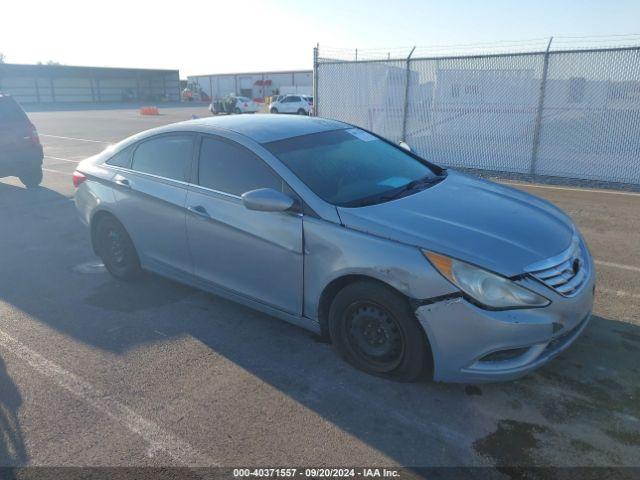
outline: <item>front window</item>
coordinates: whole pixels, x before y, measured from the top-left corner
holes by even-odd
[[[332,204],[347,207],[362,206],[381,202],[396,198],[398,194],[413,191],[410,187],[418,182],[428,183],[439,179],[440,169],[433,167],[402,150],[360,129],[351,128],[305,135],[268,143],[263,145],[278,158],[315,193],[324,200]]]
[[[262,160],[243,147],[234,143],[210,137],[203,138],[199,159],[199,165],[198,184],[203,187],[238,196],[248,191],[261,188],[271,188],[282,191],[282,181]]]

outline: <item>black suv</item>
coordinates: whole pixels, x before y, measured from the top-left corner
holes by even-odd
[[[36,129],[23,110],[11,96],[0,93],[0,177],[17,176],[26,187],[30,188],[38,186],[42,180],[42,170],[43,150]]]

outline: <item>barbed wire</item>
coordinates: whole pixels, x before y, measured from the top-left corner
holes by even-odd
[[[463,56],[469,55],[523,53],[543,51],[547,49],[550,40],[549,36],[536,38],[502,41],[454,44],[449,45],[413,46],[382,48],[349,48],[330,46],[319,46],[318,61],[326,61],[405,60],[409,54],[413,50],[412,58],[428,57]],[[640,47],[640,34],[617,34],[613,35],[583,36],[565,36],[553,37],[550,47],[550,51],[566,50],[573,50]]]

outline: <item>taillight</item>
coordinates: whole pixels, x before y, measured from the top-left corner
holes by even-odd
[[[38,145],[40,144],[39,137],[36,129],[34,128],[36,127],[32,127],[31,126],[29,138],[30,136],[30,141],[35,144]]]
[[[74,188],[78,188],[84,181],[88,180],[86,176],[80,172],[76,171],[74,171],[72,176]]]

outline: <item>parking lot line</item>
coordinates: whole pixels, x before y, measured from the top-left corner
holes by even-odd
[[[628,196],[640,196],[640,193],[611,190],[598,189],[584,188],[566,187],[547,185],[534,184],[521,182],[504,181],[499,179],[493,178],[492,180],[496,182],[509,185],[536,188],[555,190],[573,191],[591,193],[598,193]]]
[[[46,158],[54,160],[67,162],[72,163],[76,163],[74,164],[80,163],[81,160],[76,160],[68,159],[57,157],[46,155],[43,157]]]
[[[595,264],[604,266],[609,267],[617,268],[630,271],[639,272],[640,272],[640,267],[620,264],[616,263],[599,260],[593,260]]]
[[[50,172],[67,175],[71,175],[71,173],[53,169],[43,167],[42,170],[45,171]]]
[[[109,144],[114,142],[112,142],[95,140],[90,139],[86,139],[71,137],[53,135],[40,133],[39,136],[42,137],[46,137],[70,140],[87,142],[96,143]]]
[[[130,408],[111,397],[76,375],[66,370],[20,342],[0,329],[0,347],[4,348],[25,362],[39,373],[49,378],[60,387],[122,424],[130,431],[142,437],[149,445],[149,452],[163,450],[176,461],[184,465],[213,466],[218,466],[185,441],[163,429],[155,423],[139,415]]]

